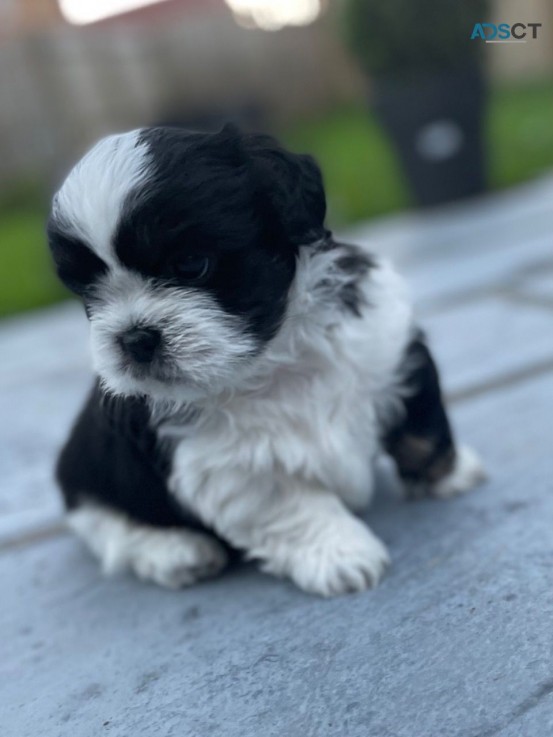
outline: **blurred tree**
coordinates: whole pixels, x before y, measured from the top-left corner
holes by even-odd
[[[481,65],[483,45],[470,39],[474,24],[487,19],[488,0],[385,0],[347,0],[344,6],[343,23],[346,39],[349,46],[366,72],[372,76],[408,80],[448,69],[453,70],[464,68],[468,64]]]
[[[375,114],[392,139],[416,201],[422,205],[432,205],[480,193],[485,189],[485,159],[482,126],[486,94],[483,69],[483,43],[470,39],[474,24],[487,20],[487,0],[347,0],[344,5],[343,24],[348,45],[371,81],[371,100]]]

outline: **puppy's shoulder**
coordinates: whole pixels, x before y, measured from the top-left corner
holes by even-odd
[[[342,330],[345,338],[350,344],[351,362],[362,365],[378,384],[394,373],[400,362],[413,331],[414,316],[411,296],[404,279],[388,259],[370,252],[361,246],[341,244],[345,255],[338,260],[350,278],[341,289],[340,298],[352,317],[342,321]]]
[[[335,277],[341,286],[338,292],[343,307],[353,315],[371,320],[382,317],[381,312],[388,312],[399,318],[403,318],[405,313],[410,317],[412,310],[412,300],[405,281],[389,259],[369,251],[365,246],[337,241],[332,241],[331,247],[334,261]]]

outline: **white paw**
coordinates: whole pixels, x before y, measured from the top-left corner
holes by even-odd
[[[307,592],[327,597],[360,591],[376,586],[390,562],[388,553],[383,543],[357,518],[344,517],[338,519],[321,534],[304,541],[296,541],[289,560],[287,575],[301,588]],[[270,563],[263,568],[271,571]]]
[[[174,589],[192,584],[199,580],[216,575],[227,564],[227,556],[225,550],[215,539],[201,533],[171,529],[173,530],[151,530],[141,533],[140,539],[134,540],[129,558],[130,566],[139,578],[157,583],[162,586]]]
[[[447,476],[435,484],[430,489],[430,495],[441,498],[447,498],[470,490],[486,480],[486,474],[483,465],[478,456],[472,449],[466,446],[459,446],[456,450],[456,457],[453,469]]]

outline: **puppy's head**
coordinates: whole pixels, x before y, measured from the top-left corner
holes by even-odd
[[[48,227],[49,242],[60,279],[83,300],[90,321],[94,365],[107,389],[121,395],[143,394],[156,398],[195,398],[236,386],[279,327],[285,312],[289,288],[294,276],[298,246],[320,239],[324,232],[325,199],[320,173],[311,157],[289,154],[268,136],[243,134],[228,126],[215,135],[170,128],[143,129],[102,139],[74,168],[55,197]]]

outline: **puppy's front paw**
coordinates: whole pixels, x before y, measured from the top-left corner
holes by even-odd
[[[288,574],[297,585],[307,592],[327,597],[360,591],[376,586],[390,562],[388,553],[382,542],[361,522],[355,518],[339,519],[321,535],[296,543]]]
[[[151,530],[142,534],[139,540],[134,541],[130,562],[131,567],[139,578],[152,581],[162,586],[175,589],[192,584],[199,580],[216,575],[226,565],[227,559],[226,553],[220,544],[210,536],[186,530]]]
[[[450,473],[439,481],[432,485],[429,490],[432,496],[440,498],[448,498],[463,493],[472,489],[482,483],[487,478],[485,470],[481,461],[476,453],[470,448],[466,446],[459,446],[456,450],[456,455],[453,467]]]

